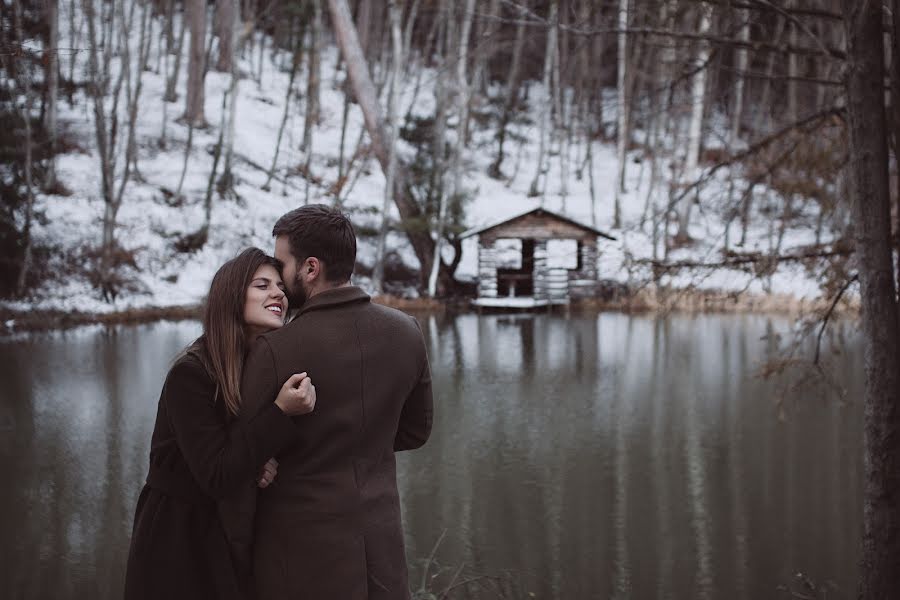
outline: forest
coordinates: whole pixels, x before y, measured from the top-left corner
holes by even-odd
[[[459,290],[463,230],[524,202],[545,203],[619,235],[624,242],[607,253],[609,277],[640,285],[706,286],[836,296],[850,280],[852,222],[847,203],[846,101],[842,78],[847,68],[844,19],[837,2],[800,2],[582,1],[233,2],[3,2],[3,218],[0,227],[0,291],[7,298],[46,298],[76,277],[85,284],[75,292],[109,302],[123,295],[161,296],[160,282],[172,276],[159,265],[204,262],[202,251],[211,240],[233,253],[249,233],[211,225],[240,218],[249,205],[272,205],[279,192],[293,203],[327,202],[352,211],[365,241],[359,273],[371,276],[371,287],[443,297]],[[89,213],[93,219],[68,229],[53,221],[72,217]],[[140,227],[157,214],[160,224]],[[265,106],[249,106],[249,95]]]
[[[832,306],[848,293],[858,298],[866,347],[866,510],[860,594],[867,599],[900,595],[900,517],[896,516],[900,489],[900,340],[896,292],[900,172],[900,1],[846,0],[246,0],[1,0],[0,36],[0,296],[10,309],[96,310],[199,302],[214,267],[246,245],[271,246],[271,223],[287,209],[313,201],[341,206],[354,219],[360,238],[358,274],[369,290],[441,298],[460,293],[472,276],[461,235],[473,226],[531,204],[552,207],[612,234],[618,240],[600,258],[605,277],[632,286],[708,287],[821,296]]]

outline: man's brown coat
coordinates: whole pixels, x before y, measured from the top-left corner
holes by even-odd
[[[404,599],[409,597],[394,452],[419,447],[429,438],[432,421],[432,396],[430,372],[422,333],[415,319],[399,311],[372,303],[358,287],[346,286],[321,292],[307,301],[294,321],[257,339],[244,367],[242,417],[248,419],[274,400],[283,382],[294,373],[307,372],[316,388],[317,402],[313,413],[294,418],[297,440],[278,455],[279,467],[275,484],[259,493],[255,503],[249,490],[237,507],[238,524],[231,523],[232,548],[239,553],[246,550],[252,530],[252,562],[258,600],[298,598],[313,600]],[[251,531],[246,524],[256,519]]]

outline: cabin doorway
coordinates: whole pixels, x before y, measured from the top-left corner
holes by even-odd
[[[497,297],[534,297],[534,261],[535,239],[521,239],[521,252],[519,264],[515,267],[501,267],[497,269]]]

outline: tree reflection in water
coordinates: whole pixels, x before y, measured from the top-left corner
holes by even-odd
[[[839,589],[830,598],[854,588],[860,521],[860,406],[827,400],[813,388],[792,389],[781,420],[774,404],[775,393],[791,386],[752,376],[757,365],[777,351],[776,336],[790,328],[787,320],[734,316],[672,316],[666,319],[615,314],[473,315],[419,315],[431,357],[436,401],[436,422],[432,439],[423,449],[398,457],[412,581],[418,585],[422,562],[445,529],[432,588],[444,589],[458,566],[463,567],[455,597],[492,598],[500,591],[509,597],[570,598],[770,597],[799,571],[820,582],[832,580]],[[146,471],[147,452],[160,387],[173,355],[199,332],[199,324],[186,322],[105,329],[97,328],[0,340],[0,380],[4,381],[0,418],[0,463],[8,483],[0,501],[1,559],[0,594],[8,598],[119,598],[134,506]],[[860,395],[863,369],[855,335],[849,326],[841,343],[849,350],[831,357],[831,374],[846,387],[849,400]]]

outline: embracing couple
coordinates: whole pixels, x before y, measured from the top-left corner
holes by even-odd
[[[356,235],[346,215],[324,205],[307,205],[283,215],[274,226],[275,258],[251,248],[224,264],[213,277],[205,309],[202,335],[177,357],[164,383],[151,442],[149,473],[137,505],[126,574],[125,599],[308,599],[312,600],[405,599],[409,597],[394,452],[419,447],[428,439],[432,422],[431,379],[423,336],[415,319],[399,311],[373,304],[363,291],[349,282],[356,258]],[[298,310],[291,322],[283,322],[289,308]]]

